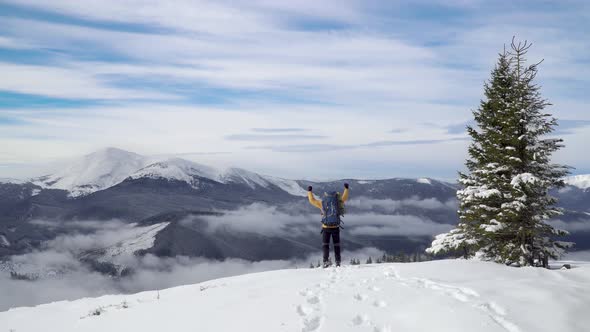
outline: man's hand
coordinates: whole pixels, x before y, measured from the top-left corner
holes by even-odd
[[[345,189],[349,189],[349,184],[348,183],[344,183],[344,187]]]
[[[308,186],[307,190],[310,192],[312,191],[312,186]]]

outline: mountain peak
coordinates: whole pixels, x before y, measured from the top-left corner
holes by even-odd
[[[113,155],[139,155],[137,154],[129,151],[114,147],[104,147],[94,152],[89,154],[90,155],[106,155],[104,154]]]
[[[132,173],[138,169],[144,167],[148,162],[148,158],[135,153],[115,148],[109,147],[94,152],[76,160],[72,163],[53,174],[30,180],[35,184],[47,189],[61,189],[69,191],[71,197],[76,197],[86,195],[93,192],[107,188],[121,182]]]
[[[192,186],[196,188],[197,183],[193,177],[198,177],[207,178],[219,182],[221,177],[219,172],[216,169],[187,160],[179,158],[171,158],[169,159],[152,163],[132,173],[129,177],[133,179],[144,178],[152,178],[172,180],[183,181],[188,183]]]

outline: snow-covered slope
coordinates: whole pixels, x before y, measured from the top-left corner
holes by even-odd
[[[5,183],[18,184],[22,184],[27,182],[19,179],[9,178],[4,178],[0,177],[0,183]]]
[[[220,170],[183,159],[174,158],[154,163],[147,166],[130,175],[131,179],[148,178],[173,180],[186,182],[196,189],[199,189],[199,178],[206,178],[223,184],[234,183],[245,185],[253,189],[262,188],[268,188],[273,185],[286,192],[292,195],[301,196],[306,196],[306,191],[298,185],[296,181],[261,175],[241,168],[229,168],[225,170]]]
[[[225,171],[221,177],[221,181],[225,183],[240,183],[245,184],[254,189],[257,187],[268,188],[271,184],[290,194],[296,196],[306,196],[307,193],[296,181],[262,175],[239,168],[230,168]]]
[[[53,174],[34,179],[31,182],[44,188],[55,189],[62,189],[70,192],[70,196],[75,197],[82,196],[96,191],[105,189],[121,182],[131,174],[137,170],[145,166],[149,161],[146,157],[130,152],[114,148],[107,148],[85,156],[69,165],[69,166]]]
[[[275,271],[214,280],[198,284],[130,295],[114,295],[53,303],[30,308],[19,308],[0,313],[0,326],[8,331],[35,332],[42,330],[62,331],[140,331],[145,332],[176,331],[273,331],[374,331],[378,332],[403,331],[476,331],[480,332],[503,331],[549,331],[578,332],[587,331],[590,321],[587,311],[590,306],[590,266],[584,266],[570,270],[547,270],[535,268],[513,268],[491,263],[455,260],[424,263],[365,265],[335,269],[304,269]]]
[[[136,254],[137,251],[151,248],[154,245],[155,239],[158,233],[169,225],[169,223],[165,222],[142,227],[133,227],[129,229],[126,229],[126,237],[122,240],[113,245],[103,249],[99,250],[101,254],[100,257],[95,257],[96,261],[109,262],[114,262],[118,256],[132,255]]]
[[[572,186],[577,187],[581,189],[586,189],[590,188],[590,175],[579,175],[575,176],[572,176],[565,179],[565,183]]]
[[[135,179],[143,178],[162,179],[181,181],[185,182],[198,189],[199,180],[195,177],[207,178],[215,181],[219,181],[220,175],[218,171],[210,167],[179,158],[173,158],[167,160],[156,162],[138,170],[129,176],[130,178]]]

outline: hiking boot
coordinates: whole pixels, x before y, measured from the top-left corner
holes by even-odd
[[[332,265],[330,261],[325,261],[323,264],[323,268],[327,268],[331,266]]]
[[[341,265],[341,263],[340,262],[336,262],[336,267],[340,267]]]

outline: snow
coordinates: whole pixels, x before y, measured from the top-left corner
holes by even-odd
[[[515,175],[511,181],[511,185],[514,187],[518,187],[522,185],[523,184],[532,184],[538,182],[539,180],[537,177],[529,173],[522,173],[522,174]]]
[[[18,184],[22,184],[26,182],[27,181],[19,180],[21,179],[5,178],[1,178],[0,176],[0,183]]]
[[[480,225],[480,228],[484,229],[487,232],[496,232],[506,227],[506,225],[494,219],[492,219],[491,221],[490,219],[490,224],[484,224]]]
[[[154,163],[140,169],[129,176],[129,177],[133,179],[145,178],[175,180],[185,182],[189,184],[196,189],[200,188],[198,179],[195,179],[195,176],[219,181],[220,175],[218,171],[213,168],[190,161],[178,158],[173,158],[167,160]]]
[[[106,248],[103,258],[104,261],[111,261],[112,258],[125,254],[133,254],[138,251],[151,248],[154,244],[156,235],[162,230],[170,224],[168,222],[164,222],[144,227],[137,227],[132,230],[136,232],[127,239],[120,242],[113,246]]]
[[[590,174],[586,175],[580,175],[568,177],[564,180],[567,185],[573,186],[582,189],[586,189],[590,188]]]
[[[376,181],[362,180],[357,181],[357,183],[361,185],[369,184],[372,184]]]
[[[177,331],[308,331],[475,331],[486,332],[553,331],[576,332],[586,331],[590,321],[587,311],[590,304],[590,265],[583,265],[570,270],[550,270],[535,268],[514,268],[492,263],[458,260],[421,263],[362,265],[341,268],[282,270],[214,280],[165,290],[144,292],[133,295],[110,295],[101,297],[51,303],[31,308],[18,308],[0,313],[0,327],[21,332],[48,330],[64,332],[75,331],[140,331],[144,332]]]
[[[223,184],[232,183],[244,184],[253,189],[260,188],[268,188],[273,185],[286,192],[292,195],[299,196],[307,196],[306,191],[295,181],[275,177],[260,175],[250,171],[239,168],[229,168],[225,170],[220,170],[186,160],[175,158],[151,164],[129,176],[134,179],[143,178],[156,178],[181,181],[189,183],[194,189],[199,189],[199,181],[195,176],[212,180]]]
[[[68,166],[53,174],[33,179],[30,181],[43,188],[68,190],[70,197],[79,197],[117,185],[128,178],[135,179],[145,178],[175,180],[185,182],[198,190],[200,185],[199,177],[222,183],[236,183],[245,184],[254,189],[261,187],[266,188],[273,185],[292,195],[299,196],[306,196],[306,192],[296,181],[262,175],[239,168],[229,168],[225,170],[220,170],[188,160],[178,158],[160,159],[143,156],[114,148],[107,148],[85,156],[73,162]],[[0,182],[13,182],[17,180],[0,179]]]
[[[11,245],[9,241],[8,240],[5,235],[0,234],[0,247],[9,247]]]
[[[416,180],[418,183],[425,184],[430,184],[428,185],[432,184],[430,180],[426,178],[420,178]]]
[[[228,168],[224,173],[221,178],[223,183],[227,183],[232,182],[245,184],[254,189],[258,186],[260,187],[267,188],[270,182],[262,176],[252,172],[243,169],[237,168]]]
[[[469,201],[473,200],[477,198],[488,198],[492,196],[501,196],[501,192],[496,189],[490,189],[485,186],[478,187],[476,186],[472,186],[458,191],[458,195],[465,196],[465,201]]]
[[[121,182],[132,173],[138,169],[145,166],[148,162],[148,158],[139,155],[134,153],[121,150],[114,148],[107,148],[85,156],[59,171],[53,174],[31,180],[31,182],[43,188],[54,189],[61,189],[69,191],[70,197],[77,197],[86,195],[96,191],[102,190],[117,184]]]
[[[265,179],[279,188],[284,191],[294,196],[298,196],[307,197],[307,191],[300,186],[295,180],[291,180],[279,178],[268,176],[264,176]]]

